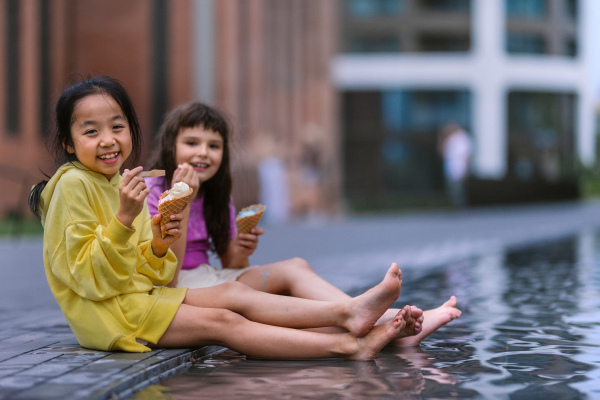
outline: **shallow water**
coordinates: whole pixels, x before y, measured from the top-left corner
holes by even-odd
[[[411,280],[407,272],[403,278],[402,303],[415,304],[424,309],[436,307],[453,294],[459,298],[462,317],[437,331],[415,348],[386,348],[372,362],[353,362],[338,360],[294,361],[270,361],[250,359],[230,351],[196,364],[186,371],[144,389],[134,397],[140,399],[346,399],[449,399],[600,399],[600,234],[584,233],[578,236],[463,261],[433,269],[417,280]]]

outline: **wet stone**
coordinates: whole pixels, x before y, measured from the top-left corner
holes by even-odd
[[[57,363],[73,365],[81,366],[89,364],[95,361],[104,357],[100,355],[75,354],[63,354],[47,362],[50,363]]]
[[[0,365],[16,365],[31,366],[36,365],[57,357],[57,354],[36,354],[29,353],[20,355],[1,362]]]
[[[160,351],[153,351],[145,353],[112,353],[102,361],[114,361],[118,360],[121,361],[125,360],[136,361],[140,361],[151,357],[160,352]]]
[[[53,363],[47,362],[33,367],[28,369],[21,372],[20,375],[27,376],[32,376],[53,377],[61,375],[73,370],[80,366],[67,364]]]
[[[97,360],[85,366],[87,370],[95,371],[110,370],[114,370],[118,371],[129,367],[138,363],[140,361],[132,360],[107,360],[105,356],[105,358]]]
[[[0,378],[16,374],[26,369],[26,368],[19,367],[15,366],[1,366],[0,364]]]
[[[65,384],[49,382],[50,383],[44,383],[28,390],[20,392],[10,397],[12,399],[35,400],[51,400],[58,399],[62,400],[75,399],[74,394],[77,390],[81,390],[81,385],[73,384]]]
[[[78,368],[77,370],[68,374],[56,377],[51,380],[52,383],[69,384],[77,384],[88,385],[103,381],[117,373],[114,371],[106,371],[102,372],[98,371],[82,371]]]
[[[44,381],[48,378],[42,377],[38,377],[24,376],[20,375],[15,375],[7,377],[0,379],[0,387],[6,388],[23,389],[29,388],[34,386],[39,383]]]

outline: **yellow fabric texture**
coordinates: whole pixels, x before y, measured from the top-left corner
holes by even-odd
[[[120,204],[118,187],[123,178],[117,173],[110,181],[103,175],[88,169],[78,162],[73,162],[62,165],[43,190],[40,204],[42,224],[44,228],[44,263],[48,283],[71,328],[80,344],[84,347],[101,350],[121,350],[131,352],[142,352],[152,350],[137,342],[136,338],[155,344],[167,329],[185,296],[187,289],[155,288],[167,284],[172,278],[176,269],[177,259],[171,250],[161,259],[154,255],[151,246],[152,236],[149,211],[146,204],[130,229],[119,222],[115,216]]]

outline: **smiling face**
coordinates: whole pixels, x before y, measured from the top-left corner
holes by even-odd
[[[223,156],[223,139],[219,133],[199,127],[187,128],[181,129],[175,141],[176,151],[176,155],[175,160],[177,165],[184,163],[190,164],[199,175],[200,184],[209,180],[216,174],[221,164]]]
[[[75,155],[78,161],[91,170],[101,173],[109,180],[117,173],[132,151],[132,143],[129,125],[121,109],[111,96],[103,94],[95,94],[83,98],[76,103],[72,116],[71,133],[73,145],[66,146],[68,152]]]

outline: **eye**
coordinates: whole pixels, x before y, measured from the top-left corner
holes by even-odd
[[[219,144],[211,144],[210,147],[211,149],[215,149],[217,150],[221,148],[221,145]]]
[[[189,146],[195,146],[198,144],[194,141],[193,141],[189,140],[191,141],[186,141],[185,144]]]
[[[84,135],[92,135],[98,132],[96,131],[98,130],[93,129],[89,129],[84,132]]]
[[[113,130],[121,130],[125,128],[125,126],[120,124],[113,126]]]

